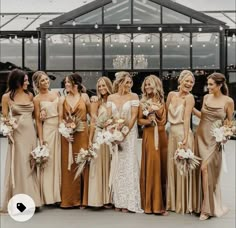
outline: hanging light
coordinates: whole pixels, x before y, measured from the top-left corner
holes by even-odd
[[[129,41],[132,43],[135,41],[132,39]]]
[[[167,45],[165,43],[164,48],[167,48]]]
[[[218,39],[218,35],[215,35],[215,39]]]
[[[165,38],[164,41],[167,42],[167,38]]]
[[[115,36],[114,41],[117,42],[117,38]]]
[[[201,26],[200,28],[199,26],[198,31],[201,32],[202,30]]]
[[[41,39],[39,39],[39,43],[41,44]]]
[[[14,38],[16,41],[18,38],[16,34]]]
[[[205,44],[202,45],[205,49],[206,45]]]
[[[69,47],[71,45],[71,41],[69,41],[68,43]]]
[[[152,43],[151,48],[154,48],[154,45]]]
[[[183,30],[183,27],[181,26],[180,25],[179,29],[182,33]]]
[[[236,37],[234,33],[232,36],[234,39]]]
[[[180,48],[180,45],[178,43],[177,48]]]
[[[51,26],[53,25],[53,21],[50,20],[49,23],[50,27]]]
[[[98,27],[99,27],[97,23],[94,25],[95,30],[96,29],[98,29]]]
[[[137,47],[140,48],[141,47],[139,43]]]
[[[161,32],[162,31],[162,27],[160,27],[157,29]]]
[[[118,31],[120,29],[120,25],[118,23],[116,27],[117,29]]]
[[[181,40],[184,41],[186,39],[182,36]]]
[[[113,44],[110,44],[110,47],[113,47]]]
[[[230,43],[228,43],[228,47],[230,47]]]
[[[192,48],[193,46],[191,43],[190,47]]]
[[[12,39],[11,35],[9,38],[10,42]]]
[[[125,44],[124,46],[126,49],[127,45],[127,44]]]
[[[218,47],[218,43],[216,43],[215,46]]]
[[[140,25],[137,29],[139,32],[141,29]]]
[[[224,28],[221,26],[219,26],[219,30],[222,31]]]
[[[86,45],[84,41],[82,44],[84,47]]]
[[[75,26],[76,26],[76,24],[75,20],[73,20],[72,25]]]
[[[151,40],[149,36],[147,40],[149,43]]]
[[[97,47],[101,46],[99,45],[101,44],[97,43]]]

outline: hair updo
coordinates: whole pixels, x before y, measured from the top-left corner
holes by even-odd
[[[43,71],[37,71],[33,74],[32,78],[33,84],[33,88],[35,93],[38,93],[40,83],[40,79],[41,79],[43,75],[47,77],[49,76]]]
[[[223,94],[228,96],[229,93],[227,84],[226,83],[226,79],[224,75],[220,73],[216,73],[216,72],[212,74],[207,77],[207,79],[211,79],[218,85],[216,86],[221,86],[220,89],[222,93]]]
[[[178,89],[180,89],[180,86],[185,79],[186,78],[189,76],[190,76],[194,79],[193,80],[195,84],[195,78],[192,72],[188,70],[183,70],[180,74],[178,78],[178,85],[179,83]]]
[[[75,85],[79,86],[78,87],[78,91],[79,93],[84,92],[84,88],[85,89],[82,84],[82,78],[78,73],[74,73],[67,76],[67,77],[70,82],[74,88]]]
[[[115,75],[116,78],[114,82],[113,83],[113,93],[117,93],[120,85],[124,82],[126,77],[128,77],[132,79],[131,74],[130,76],[129,72],[121,71],[122,72],[117,72]]]

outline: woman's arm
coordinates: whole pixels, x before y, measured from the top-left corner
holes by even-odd
[[[197,110],[194,106],[192,113],[200,119],[201,119],[201,111]]]
[[[63,106],[65,98],[63,95],[61,98],[60,96],[58,107],[59,122],[59,124],[63,122]]]
[[[128,126],[130,130],[133,128],[135,122],[136,122],[138,115],[139,106],[131,106],[131,117],[129,121]],[[132,96],[132,100],[136,100],[139,101],[138,95],[137,94],[133,94]]]
[[[226,117],[228,121],[231,121],[233,117],[234,107],[234,102],[232,98],[229,98],[226,106]]]
[[[195,103],[194,99],[192,95],[188,95],[185,100],[185,104],[184,119],[184,138],[182,142],[185,147],[187,143],[188,141],[188,137],[190,126],[190,120],[192,111]]]
[[[89,141],[89,145],[91,146],[93,141],[94,133],[96,128],[95,124],[96,126],[96,119],[98,114],[99,104],[98,102],[93,102],[91,105],[91,117],[90,126]]]
[[[169,92],[168,97],[167,95],[166,106],[166,110],[168,110],[171,100],[174,94],[174,92]]]
[[[84,99],[88,113],[91,117],[91,109],[90,104],[91,106],[90,100],[87,94],[86,93],[82,93],[82,98]]]
[[[34,109],[35,119],[37,132],[40,144],[41,145],[43,145],[43,127],[42,122],[40,118],[40,100],[38,98],[34,98],[33,100],[34,104]]]
[[[7,117],[8,115],[9,109],[8,105],[9,95],[8,94],[4,94],[2,97],[2,102],[1,100],[2,106],[2,113],[4,117]]]

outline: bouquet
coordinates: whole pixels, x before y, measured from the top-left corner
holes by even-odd
[[[97,152],[96,154],[95,149],[92,145],[92,147],[88,148],[88,150],[86,150],[82,148],[81,148],[79,153],[78,154],[75,159],[75,163],[77,164],[77,169],[74,179],[76,179],[82,172],[85,166],[85,164],[89,162],[93,159],[97,158]]]
[[[47,144],[45,144],[41,146],[38,146],[31,152],[30,157],[30,165],[32,170],[37,169],[39,167],[41,169],[45,168],[47,161],[48,163],[49,155],[49,150],[47,146]]]
[[[107,115],[107,113],[103,113],[105,114],[100,115],[97,117],[96,118],[96,128],[103,129],[112,124],[113,122],[113,118]]]
[[[224,150],[224,144],[234,135],[236,135],[236,122],[234,121],[226,122],[224,125],[223,121],[219,120],[217,120],[217,121],[213,123],[211,131],[213,136],[218,144],[219,144],[219,151],[223,152],[222,153],[222,163],[223,169],[226,173],[228,172],[227,168],[225,151]]]
[[[226,143],[232,136],[236,134],[236,122],[234,121],[229,122],[231,123],[223,124],[224,123],[220,120],[216,120],[218,121],[214,122],[211,130],[212,134],[215,138],[216,142],[222,144]]]
[[[10,112],[8,117],[5,117],[1,116],[1,119],[0,130],[4,136],[9,136],[7,137],[11,138],[12,134],[15,128],[16,129],[18,127],[17,120],[16,118],[12,117],[12,115],[10,115]]]
[[[194,153],[189,149],[185,150],[183,147],[182,141],[178,143],[178,148],[175,152],[174,157],[175,163],[181,175],[189,174],[187,173],[192,170],[193,170],[201,163],[198,161],[202,159],[194,155]]]
[[[66,118],[62,123],[60,123],[59,127],[59,131],[63,137],[68,138],[73,135],[76,131],[79,132],[83,131],[84,130],[84,126],[82,121],[77,116],[69,114]],[[74,161],[73,162],[72,147],[72,143],[73,142],[69,141],[68,156],[68,170],[71,170],[71,165],[72,165]]]
[[[124,139],[125,136],[129,133],[129,129],[124,118],[118,116],[115,118],[111,118],[106,121],[104,126],[105,126],[102,131],[98,133],[98,135],[96,139],[96,142],[94,146],[97,147],[102,144],[104,143],[108,145],[112,145],[117,144],[120,148],[121,151],[122,149],[120,145],[120,144]]]

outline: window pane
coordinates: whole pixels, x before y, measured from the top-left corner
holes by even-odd
[[[172,34],[165,34],[164,32],[163,37],[163,68],[166,69],[171,69],[175,68],[182,69],[189,69],[190,67],[190,34],[186,33]]]
[[[129,34],[107,34],[105,40],[105,65],[106,69],[131,69],[131,46],[130,39],[131,35]]]
[[[101,24],[102,22],[102,8],[98,8],[100,9],[97,9],[81,16],[76,18],[73,20],[69,21],[63,24],[66,25],[72,25],[72,23],[74,20],[76,24],[94,24],[96,23]]]
[[[73,69],[72,50],[72,35],[71,35],[65,34],[67,35],[47,35],[46,38],[46,69],[49,70],[71,70]]]
[[[120,0],[115,3],[112,2],[104,7],[104,23],[107,24],[130,24],[131,22],[131,1],[127,0]]]
[[[90,34],[80,35],[76,34],[75,45],[76,45],[75,49],[76,67],[77,70],[85,70],[92,69],[90,70],[102,69],[102,36],[101,34],[97,34],[89,35]]]
[[[22,39],[16,39],[12,38],[10,39],[0,39],[0,62],[4,62],[2,63],[9,62],[19,67],[22,67]]]
[[[169,24],[184,23],[190,23],[190,18],[184,15],[174,11],[167,8],[163,7],[163,23],[166,24],[171,23]]]
[[[133,65],[134,69],[158,69],[160,66],[160,57],[159,38],[159,34],[134,34],[134,48]]]
[[[144,0],[134,0],[133,14],[134,16],[133,22],[139,24],[152,24],[154,23],[159,24],[160,22],[160,6],[155,3],[152,2],[147,0],[143,1]]]
[[[50,81],[50,87],[53,89],[58,88],[58,89],[62,88],[64,88],[64,83],[63,81],[67,75],[72,74],[72,72],[47,72],[48,75],[51,80]],[[63,89],[61,91],[62,94]]]
[[[217,33],[193,33],[193,48],[192,46],[193,52],[193,68],[198,69],[219,69],[219,48],[220,50],[219,43],[219,34]]]
[[[228,45],[227,50],[228,53],[227,58],[227,66],[231,67],[232,68],[236,69],[236,53],[235,55],[236,51],[236,38],[234,37],[227,37],[227,41]]]
[[[202,22],[194,19],[192,19],[192,24],[202,24]]]
[[[38,39],[32,39],[30,38],[25,40],[25,67],[30,68],[32,70],[38,70]]]

